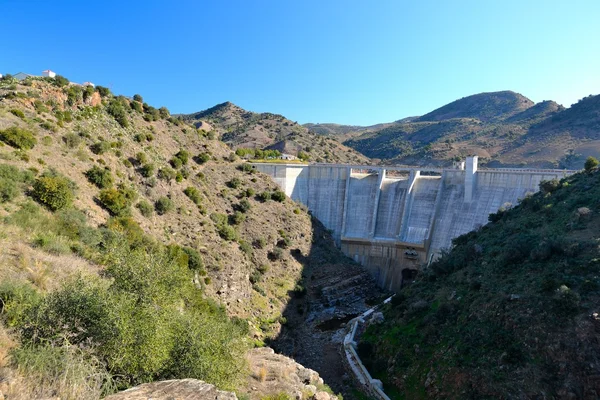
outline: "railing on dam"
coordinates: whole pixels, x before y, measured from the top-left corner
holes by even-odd
[[[452,239],[488,223],[488,214],[517,204],[519,200],[538,190],[541,181],[564,177],[577,171],[561,170],[498,168],[494,169],[478,169],[476,157],[468,157],[464,169],[418,167],[321,164],[254,164],[256,169],[271,176],[289,197],[307,206],[311,213],[329,229],[344,253],[370,269],[380,285],[390,289],[397,289],[402,283],[404,270],[416,270],[433,256],[450,247]],[[407,252],[416,252],[417,256],[406,257]]]

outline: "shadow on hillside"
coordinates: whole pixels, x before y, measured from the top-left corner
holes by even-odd
[[[317,371],[327,384],[336,392],[352,398],[352,382],[346,372],[342,363],[341,352],[342,341],[345,334],[345,323],[381,300],[386,294],[378,288],[366,269],[344,255],[335,245],[331,234],[314,216],[312,220],[313,243],[309,254],[302,254],[299,249],[294,249],[289,253],[303,266],[302,279],[297,284],[295,290],[289,293],[291,299],[283,312],[286,321],[277,337],[268,343],[277,352],[292,358],[304,366]]]

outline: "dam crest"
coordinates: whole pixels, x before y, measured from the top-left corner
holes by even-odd
[[[439,255],[442,250],[450,248],[452,239],[488,223],[488,215],[517,204],[519,200],[538,191],[540,182],[556,178],[560,179],[577,171],[538,169],[479,169],[475,155],[454,168],[393,167],[323,164],[253,164],[255,169],[270,176],[291,199],[305,205],[324,226],[332,231],[336,243],[344,253],[368,269],[382,288],[397,291],[407,279],[412,279],[418,270]]]

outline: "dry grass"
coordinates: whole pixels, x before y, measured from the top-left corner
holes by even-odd
[[[260,382],[265,382],[266,379],[268,374],[267,368],[264,365],[260,367],[258,371],[257,378]]]
[[[0,370],[0,381],[4,380],[2,391],[6,398],[12,400],[47,399],[76,400],[97,400],[103,396],[103,387],[109,377],[97,360],[84,357],[76,348],[68,348],[38,347],[34,350],[20,349],[19,365]]]
[[[17,344],[16,340],[11,336],[9,332],[0,321],[0,368],[4,368],[8,365],[9,359],[9,353],[11,349],[18,345]],[[0,381],[2,380],[0,376]]]
[[[0,239],[0,279],[19,281],[25,280],[31,283],[41,290],[53,290],[70,277],[80,274],[97,274],[98,267],[75,255],[60,255],[50,254],[38,248],[33,248],[24,242],[23,234],[16,227],[2,226],[3,230],[8,229],[12,230],[12,236]]]

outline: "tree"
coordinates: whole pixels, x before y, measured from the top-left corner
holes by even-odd
[[[133,100],[137,102],[143,103],[143,99],[141,95],[137,94],[136,93],[133,97]]]
[[[585,171],[589,172],[596,168],[599,164],[599,161],[595,158],[591,156],[587,158],[586,161],[584,165]]]

